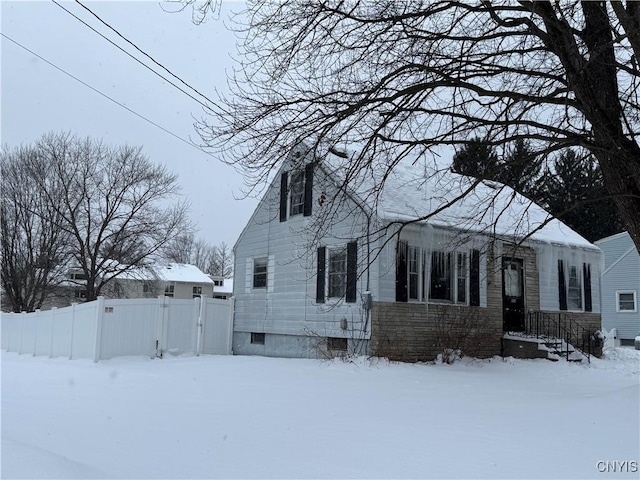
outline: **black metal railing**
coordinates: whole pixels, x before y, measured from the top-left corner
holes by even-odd
[[[542,339],[551,342],[556,341],[563,342],[560,348],[560,354],[565,355],[568,361],[572,351],[571,347],[584,355],[589,363],[590,358],[594,353],[595,331],[591,331],[580,324],[569,315],[561,313],[552,313],[537,311],[530,311],[527,319],[525,323],[525,334],[533,336],[538,339]]]

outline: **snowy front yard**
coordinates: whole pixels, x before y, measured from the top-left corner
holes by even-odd
[[[2,352],[2,478],[639,478],[631,462],[639,461],[639,390],[640,352],[628,349],[610,350],[608,358],[587,365],[541,360],[513,360],[467,361],[452,365],[390,364],[386,361],[324,362],[309,360],[212,356],[158,359],[126,358],[94,363],[82,360],[48,359]],[[617,473],[600,473],[608,464],[597,462],[619,462]]]

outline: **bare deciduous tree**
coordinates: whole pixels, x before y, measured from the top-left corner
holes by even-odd
[[[202,239],[195,239],[194,234],[186,234],[176,238],[165,247],[163,257],[169,261],[179,263],[193,264],[206,273],[225,278],[229,278],[232,273],[232,256],[225,241],[218,245],[212,245]]]
[[[86,301],[94,300],[111,280],[132,269],[146,266],[166,243],[190,228],[187,219],[187,205],[184,201],[168,205],[178,194],[177,177],[162,166],[153,163],[141,153],[141,148],[128,146],[112,147],[91,139],[81,139],[68,133],[44,135],[32,148],[36,156],[46,161],[46,175],[32,175],[28,179],[44,196],[56,219],[55,227],[64,233],[68,241],[67,248],[71,263],[83,273],[83,280],[77,284],[84,288]],[[45,211],[35,211],[41,219],[50,214]]]
[[[63,278],[68,266],[68,247],[69,237],[63,229],[59,228],[62,218],[52,201],[57,201],[61,197],[62,186],[57,180],[48,175],[49,162],[30,147],[20,147],[14,149],[4,148],[0,154],[0,174],[2,181],[0,208],[1,283],[4,303],[15,312],[30,311],[40,308]],[[43,190],[39,188],[38,184],[46,186],[50,196],[45,195]]]
[[[201,121],[198,129],[205,144],[219,150],[229,163],[244,167],[251,185],[260,185],[283,160],[283,152],[305,141],[320,159],[335,145],[357,142],[361,153],[345,163],[345,183],[358,172],[371,170],[390,172],[403,156],[431,158],[443,147],[458,148],[478,135],[506,156],[518,140],[527,140],[532,158],[541,158],[568,147],[590,151],[599,161],[608,193],[613,199],[636,246],[640,249],[640,184],[639,107],[640,3],[628,2],[464,2],[450,1],[374,2],[295,0],[275,2],[265,0],[251,3],[246,14],[246,23],[237,27],[245,36],[240,52],[240,64],[231,79],[232,94],[208,112],[209,116]]]

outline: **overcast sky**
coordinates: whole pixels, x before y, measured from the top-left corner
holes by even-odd
[[[192,204],[191,217],[199,229],[198,236],[214,244],[224,241],[232,247],[257,204],[257,199],[235,200],[242,195],[242,176],[230,167],[154,126],[63,73],[4,37],[0,37],[2,66],[1,87],[1,139],[3,144],[14,145],[33,142],[44,133],[66,131],[102,139],[105,143],[140,145],[153,161],[167,165],[170,170],[178,174],[182,190]],[[3,34],[96,89],[180,137],[197,141],[192,115],[200,118],[203,113],[199,104],[116,48],[53,2],[1,1],[1,30]],[[190,10],[179,13],[166,13],[177,7],[155,1],[133,2],[127,1],[93,2],[85,3],[96,14],[160,63],[208,97],[214,99],[214,88],[226,89],[225,71],[233,65],[230,55],[234,51],[236,39],[222,20],[243,7],[242,3],[230,2],[224,5],[219,20],[212,18],[200,26],[192,24]],[[145,59],[74,1],[60,4],[139,59]]]

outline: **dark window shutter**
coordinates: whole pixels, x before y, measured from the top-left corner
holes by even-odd
[[[319,247],[317,250],[317,273],[316,296],[316,303],[325,303],[325,280],[326,258],[326,247]]]
[[[345,301],[348,303],[355,303],[356,301],[357,281],[357,242],[349,242],[347,245],[347,262],[346,285],[346,290]]]
[[[408,246],[407,242],[399,240],[397,244],[396,261],[396,302],[408,302],[407,276],[407,266]]]
[[[587,312],[592,312],[592,298],[591,283],[591,279],[590,264],[584,263],[583,266],[584,288],[585,310]]]
[[[280,210],[279,214],[280,222],[283,222],[287,220],[287,210],[288,188],[288,172],[283,172],[281,175],[280,203]]]
[[[305,176],[304,195],[303,216],[310,216],[312,213],[313,182],[313,163],[308,163],[305,168]]]
[[[471,250],[470,278],[470,306],[480,306],[480,254],[479,250]]]
[[[567,292],[565,280],[564,268],[564,264],[563,260],[559,259],[558,262],[558,268],[559,302],[559,310],[567,310]]]

